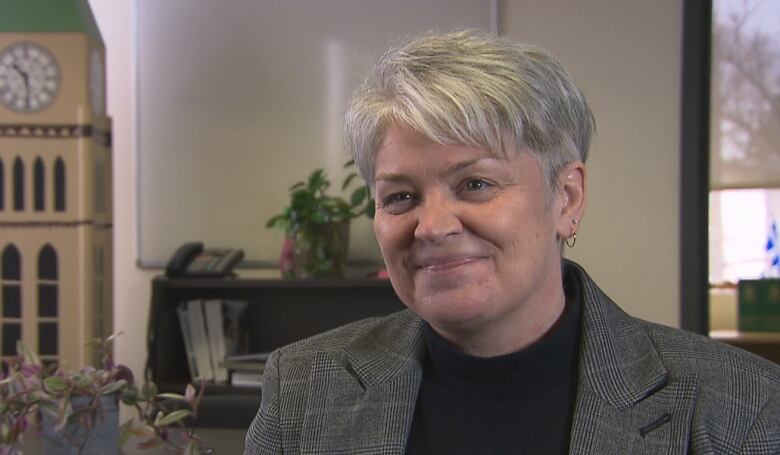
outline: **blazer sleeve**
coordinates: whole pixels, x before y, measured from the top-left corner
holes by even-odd
[[[747,455],[772,454],[780,454],[780,391],[776,391],[763,408],[754,422],[739,453]]]
[[[280,351],[276,350],[269,358],[264,369],[261,404],[257,414],[246,435],[244,455],[277,454],[282,453],[279,417],[279,373],[278,368]]]

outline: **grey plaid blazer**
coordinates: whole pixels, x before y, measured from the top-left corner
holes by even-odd
[[[632,318],[617,307],[576,264],[567,262],[580,276],[583,286],[583,311],[578,390],[571,433],[570,454],[780,454],[780,367],[743,351],[700,336]],[[421,359],[424,352],[420,318],[405,310],[383,318],[364,320],[287,346],[273,353],[266,367],[262,400],[256,417],[247,434],[245,454],[288,453],[331,454],[403,454],[422,375]]]

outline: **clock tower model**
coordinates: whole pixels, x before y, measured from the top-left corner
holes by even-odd
[[[112,253],[111,122],[105,111],[105,48],[87,0],[0,0],[0,167],[0,359],[15,355],[17,341],[21,340],[44,360],[65,362],[71,369],[94,363],[94,353],[85,350],[85,343],[94,338],[108,336],[112,331]]]

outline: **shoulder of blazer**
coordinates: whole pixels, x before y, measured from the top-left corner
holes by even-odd
[[[580,385],[599,396],[601,400],[620,410],[627,410],[677,384],[688,383],[687,390],[681,390],[674,400],[692,400],[691,439],[699,442],[706,441],[714,447],[731,448],[740,446],[755,423],[761,419],[776,418],[778,397],[780,393],[780,366],[742,350],[696,334],[634,318],[622,311],[587,275],[584,270],[573,262],[566,266],[574,266],[582,284],[584,301],[580,355]]]
[[[769,390],[780,391],[780,365],[744,350],[698,334],[645,321],[638,321],[645,329],[671,376],[676,376],[686,371],[694,371],[698,373],[703,384],[707,385],[710,381],[714,384],[735,379],[742,381],[748,378],[757,385]]]
[[[756,355],[736,347],[696,334],[643,321],[644,326],[667,370],[671,379],[695,373],[698,378],[697,406],[699,417],[711,423],[717,421],[727,426],[734,427],[734,421],[749,423],[753,421],[768,403],[780,396],[780,366]]]
[[[369,385],[386,380],[402,371],[412,368],[421,368],[421,358],[424,348],[421,338],[421,319],[407,309],[383,317],[363,319],[299,341],[278,349],[279,363],[284,370],[279,373],[285,378],[286,372],[295,371],[291,374],[299,375],[309,368],[316,358],[327,358],[334,361],[356,376],[360,384]]]
[[[780,422],[780,366],[746,351],[696,334],[647,322],[639,321],[645,329],[668,373],[668,381],[673,382],[694,374],[697,379],[695,407],[690,429],[692,441],[706,441],[716,452],[731,453],[731,447],[762,447],[767,450],[749,450],[745,453],[777,453],[780,442],[776,436],[777,427],[768,422]]]
[[[361,319],[289,344],[278,349],[285,355],[303,354],[307,352],[339,349],[343,349],[367,337],[374,338],[381,342],[391,343],[392,336],[389,340],[387,330],[403,329],[415,331],[421,322],[419,318],[408,310],[403,310],[384,316]]]
[[[704,387],[731,387],[729,381],[749,382],[770,392],[780,387],[780,366],[741,349],[716,341],[704,336],[646,321],[630,316],[621,309],[598,287],[581,267],[567,260],[567,266],[574,266],[582,284],[584,307],[583,311],[581,356],[598,359],[596,363],[588,366],[600,371],[609,370],[618,373],[618,378],[630,382],[634,380],[647,385],[649,375],[657,378],[658,384],[680,377],[696,374]],[[749,394],[756,395],[752,389]],[[769,397],[754,397],[760,399]]]

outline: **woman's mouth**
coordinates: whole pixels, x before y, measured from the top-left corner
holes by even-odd
[[[479,256],[471,256],[467,257],[460,257],[438,258],[427,259],[421,262],[421,264],[417,269],[427,272],[435,272],[451,270],[462,266],[469,265],[480,260],[485,259],[485,257]]]

